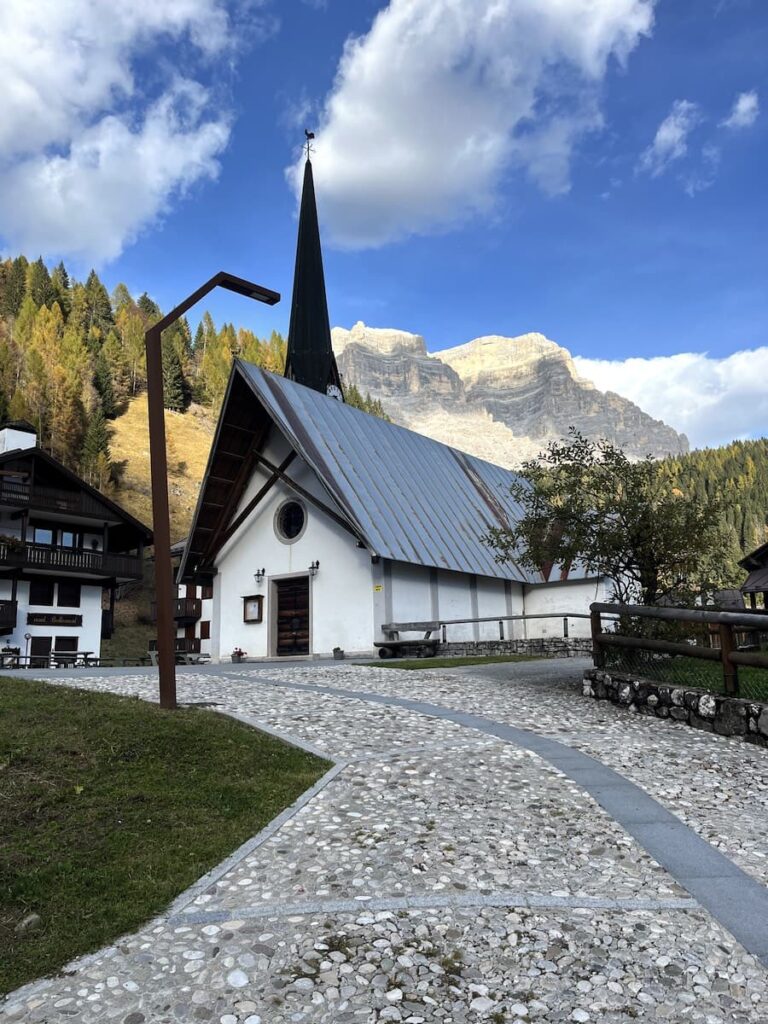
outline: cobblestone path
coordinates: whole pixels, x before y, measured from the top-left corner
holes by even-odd
[[[760,749],[674,724],[632,716],[582,698],[568,662],[546,666],[509,665],[505,678],[438,672],[411,673],[355,666],[249,667],[183,673],[179,680],[180,701],[204,701],[325,755],[336,765],[307,795],[138,933],[74,964],[61,977],[37,982],[9,996],[0,1019],[51,1024],[95,1024],[351,1022],[606,1022],[652,1021],[768,1024],[768,947],[762,948],[759,924],[768,880],[768,756]],[[596,801],[606,778],[579,772],[584,753],[614,772],[622,785],[673,820],[686,843],[645,841],[642,815],[628,808],[624,827]],[[128,673],[80,678],[69,684],[155,698],[155,677]],[[685,852],[692,846],[716,867],[692,871]],[[495,728],[495,735],[476,727],[480,717]],[[750,902],[759,923],[750,933]]]

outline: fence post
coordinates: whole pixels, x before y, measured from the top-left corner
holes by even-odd
[[[500,641],[504,641],[505,637],[504,636],[504,624],[503,620],[499,620],[499,637]]]
[[[569,622],[568,617],[563,617],[563,635],[565,639],[569,639]]]
[[[730,657],[735,648],[733,628],[730,623],[721,623],[719,627],[724,689],[726,695],[739,697],[739,690],[738,667],[732,663]]]
[[[599,636],[602,632],[601,617],[600,611],[594,610],[590,610],[593,661],[595,666],[600,669],[605,669],[605,656],[604,651],[598,640]]]

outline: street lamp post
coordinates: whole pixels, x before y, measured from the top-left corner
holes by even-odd
[[[161,338],[163,332],[209,292],[218,286],[273,306],[281,299],[278,293],[225,272],[219,272],[145,332],[149,431],[156,582],[157,642],[160,706],[167,709],[174,709],[176,705],[175,641],[173,622],[173,572],[171,558],[170,533]]]

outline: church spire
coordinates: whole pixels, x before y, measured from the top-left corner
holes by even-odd
[[[341,381],[332,347],[312,167],[310,157],[312,133],[307,132],[307,157],[305,165],[299,224],[285,376],[322,393],[341,397]]]

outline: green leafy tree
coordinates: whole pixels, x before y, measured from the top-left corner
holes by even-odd
[[[571,565],[579,563],[589,572],[606,577],[612,583],[615,599],[626,604],[639,601],[650,606],[671,595],[692,594],[730,582],[723,556],[722,504],[714,497],[703,503],[694,496],[687,496],[666,477],[663,464],[650,458],[637,462],[630,461],[621,449],[607,441],[591,441],[573,429],[569,440],[552,442],[540,460],[525,462],[510,493],[522,510],[521,518],[507,529],[493,528],[486,537],[500,562],[513,561],[533,571],[552,564]]]

